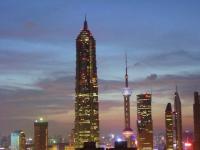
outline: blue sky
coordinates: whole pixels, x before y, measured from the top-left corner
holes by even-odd
[[[200,23],[199,16],[200,12],[199,8],[200,4],[198,1],[125,1],[112,1],[98,0],[94,1],[90,0],[83,1],[77,0],[71,1],[61,0],[57,1],[49,0],[38,1],[24,0],[8,0],[0,2],[0,95],[0,122],[4,122],[0,125],[0,134],[7,134],[17,128],[23,128],[28,135],[32,134],[33,121],[39,116],[45,116],[50,123],[50,134],[57,134],[68,133],[73,127],[73,117],[75,61],[75,40],[82,27],[85,14],[87,14],[89,28],[93,34],[96,40],[97,62],[99,82],[99,90],[101,129],[101,133],[114,132],[119,132],[123,127],[123,98],[121,94],[121,90],[124,86],[123,82],[124,78],[124,53],[128,53],[128,62],[130,86],[133,90],[132,102],[131,106],[132,110],[132,125],[135,130],[136,109],[135,111],[136,99],[135,95],[144,92],[153,91],[153,116],[154,120],[161,120],[159,124],[154,124],[154,128],[161,130],[164,128],[163,113],[168,102],[172,102],[176,83],[179,88],[180,96],[182,100],[184,112],[184,128],[192,128],[192,116],[193,90],[200,90],[200,71],[199,67],[200,63]],[[112,119],[116,126],[113,130],[108,122]],[[121,112],[121,117],[112,117],[116,111]]]

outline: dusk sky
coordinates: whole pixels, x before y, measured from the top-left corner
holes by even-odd
[[[136,95],[141,93],[152,92],[153,96],[152,109],[154,132],[159,132],[164,130],[164,114],[165,108],[168,102],[173,102],[175,87],[177,85],[182,104],[183,120],[183,128],[193,130],[193,91],[200,91],[200,9],[200,1],[184,0],[176,1],[172,0],[166,1],[151,0],[127,1],[118,0],[114,1],[104,0],[44,0],[40,1],[26,0],[0,0],[0,58],[0,135],[7,135],[15,129],[23,129],[29,137],[33,132],[33,121],[42,115],[49,123],[49,129],[50,135],[67,135],[74,126],[74,112],[75,64],[76,53],[75,40],[83,26],[84,17],[86,13],[89,28],[96,40],[96,45],[99,89],[100,117],[100,130],[101,134],[116,133],[121,133],[124,127],[123,104],[122,88],[124,87],[125,61],[124,53],[128,54],[128,69],[130,86],[133,91],[131,98],[131,125],[136,134]]]

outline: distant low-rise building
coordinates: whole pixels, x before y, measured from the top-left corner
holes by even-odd
[[[26,150],[26,144],[25,133],[21,130],[17,130],[11,133],[11,150]]]

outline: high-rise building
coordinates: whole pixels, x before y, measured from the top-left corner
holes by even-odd
[[[126,66],[125,81],[125,88],[123,88],[124,105],[124,115],[125,123],[125,127],[123,131],[123,135],[124,135],[126,142],[127,140],[127,145],[128,147],[132,147],[133,143],[132,145],[132,141],[131,138],[133,134],[133,131],[130,126],[130,102],[131,90],[128,86],[128,76],[127,61],[127,54],[126,56]]]
[[[171,103],[168,103],[166,107],[165,114],[165,119],[166,135],[166,150],[173,150],[173,114],[172,110]]]
[[[194,122],[194,150],[199,150],[200,148],[200,94],[199,96],[198,92],[194,92],[194,102],[193,106]]]
[[[98,92],[97,72],[96,61],[96,43],[94,38],[88,28],[88,25],[86,19],[85,19],[83,28],[79,34],[76,40],[76,83],[75,94],[76,92],[75,99],[75,147],[78,148],[82,148],[85,141],[86,142],[96,142],[96,144],[99,144],[99,115]]]
[[[18,130],[11,133],[11,150],[25,150],[26,148],[26,143],[25,134],[22,130]]]
[[[75,143],[74,138],[74,127],[71,131],[71,132],[68,136],[68,140],[69,146],[74,146],[74,141]]]
[[[182,142],[182,116],[181,107],[181,103],[177,88],[176,86],[176,90],[174,100],[174,128],[175,138],[175,142],[176,150],[181,150],[183,149]]]
[[[139,94],[141,95],[137,95],[137,131],[138,149],[141,150],[153,150],[153,124],[152,120],[151,105],[151,94]]]
[[[34,149],[37,150],[47,150],[48,148],[48,122],[43,119],[44,118],[40,118],[34,122]]]

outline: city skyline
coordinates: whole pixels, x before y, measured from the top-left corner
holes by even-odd
[[[194,4],[184,1],[179,4],[173,2],[165,3],[157,2],[153,4],[148,2],[131,2],[129,5],[120,1],[114,5],[110,2],[92,2],[88,5],[83,3],[62,1],[56,2],[51,1],[45,2],[30,2],[29,4],[25,1],[9,1],[0,3],[0,15],[2,19],[0,31],[0,67],[1,71],[0,80],[0,92],[1,96],[0,103],[0,119],[1,123],[0,133],[4,135],[8,134],[16,129],[23,129],[28,136],[33,135],[32,124],[34,120],[40,116],[44,117],[48,120],[50,134],[58,134],[69,133],[73,127],[74,117],[75,85],[75,46],[74,41],[81,28],[85,13],[86,13],[90,27],[97,41],[96,47],[97,53],[97,64],[99,81],[100,125],[101,133],[119,133],[124,128],[123,105],[123,101],[121,88],[124,84],[124,52],[126,51],[128,55],[129,65],[129,87],[134,90],[130,100],[131,104],[131,128],[136,130],[136,95],[139,94],[152,91],[152,116],[154,121],[159,120],[159,124],[154,124],[154,128],[164,132],[165,124],[164,117],[166,104],[173,101],[173,94],[177,84],[179,88],[179,94],[182,103],[183,129],[193,129],[193,91],[200,91],[200,73],[198,68],[200,63],[199,25],[198,16],[198,2]],[[81,10],[74,10],[75,6],[81,7]],[[116,111],[121,113],[116,115]],[[12,9],[13,13],[8,11]],[[116,125],[114,129],[111,126]],[[171,10],[169,13],[168,6]]]

